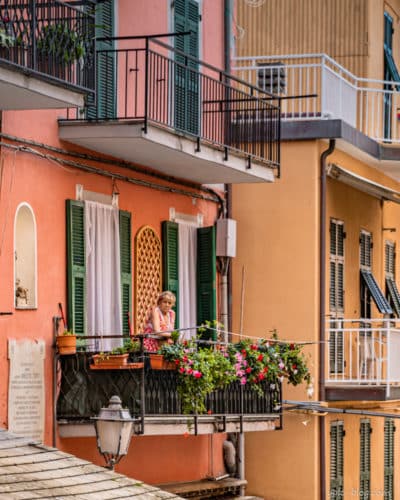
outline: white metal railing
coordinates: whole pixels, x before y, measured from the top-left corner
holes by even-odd
[[[326,350],[326,365],[327,369],[326,378],[327,384],[336,383],[351,385],[358,385],[365,384],[386,386],[386,395],[390,396],[390,388],[392,384],[400,385],[400,321],[389,319],[331,319],[327,321]]]
[[[341,119],[373,139],[382,142],[400,143],[400,84],[389,81],[361,78],[356,76],[325,54],[301,54],[293,55],[260,56],[254,57],[237,57],[233,59],[232,72],[242,79],[269,92],[282,96],[304,96],[296,99],[285,99],[281,101],[282,120],[298,120],[311,119],[318,120],[332,118]]]

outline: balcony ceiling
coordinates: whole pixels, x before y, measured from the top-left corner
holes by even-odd
[[[76,106],[82,107],[84,103],[84,98],[83,94],[76,91],[70,90],[60,85],[37,78],[33,72],[27,73],[20,69],[11,69],[0,66],[0,110],[17,110],[62,108]]]
[[[188,180],[201,184],[274,182],[274,171],[261,163],[252,162],[249,169],[247,158],[230,152],[226,161],[223,152],[209,145],[201,144],[200,152],[196,152],[196,141],[180,134],[172,130],[149,125],[147,133],[143,133],[143,123],[131,122],[104,122],[92,123],[79,121],[75,122],[59,121],[59,138],[91,150],[151,168],[170,176]]]

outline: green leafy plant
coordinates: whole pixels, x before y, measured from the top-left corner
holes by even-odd
[[[275,331],[270,339],[245,339],[233,344],[216,346],[198,347],[196,340],[180,343],[164,344],[158,352],[163,355],[165,360],[175,364],[178,372],[178,391],[182,405],[183,414],[202,413],[207,412],[206,403],[206,397],[213,391],[224,387],[232,382],[238,382],[242,385],[248,385],[262,397],[265,390],[265,382],[269,383],[271,388],[278,385],[286,379],[291,385],[297,385],[303,382],[307,383],[309,396],[311,385],[311,377],[301,345],[279,341]]]
[[[161,347],[160,352],[167,361],[175,362],[178,373],[178,393],[180,397],[182,406],[182,410],[184,414],[201,414],[207,412],[206,403],[206,398],[208,394],[227,385],[235,379],[235,375],[230,360],[221,352],[208,347],[197,349],[194,342],[185,342],[181,344],[166,344]]]
[[[76,333],[71,330],[64,330],[58,335],[67,336],[71,336],[76,335],[74,334]]]
[[[7,48],[13,47],[15,44],[15,37],[11,35],[8,34],[4,28],[0,28],[0,47]]]
[[[78,32],[70,28],[67,23],[54,23],[45,25],[42,27],[37,41],[37,50],[42,56],[49,57],[47,56],[54,57],[58,62],[62,62],[68,64],[77,61],[82,65],[86,51],[84,40]]]

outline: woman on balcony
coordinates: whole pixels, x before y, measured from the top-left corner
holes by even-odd
[[[164,341],[171,342],[171,333],[174,329],[175,321],[175,312],[171,309],[175,306],[176,299],[175,295],[169,291],[163,291],[158,297],[157,302],[157,306],[151,311],[145,328],[144,333],[149,334],[153,333],[158,335],[159,333],[160,339],[152,338],[144,338],[144,349],[151,352],[156,352]]]

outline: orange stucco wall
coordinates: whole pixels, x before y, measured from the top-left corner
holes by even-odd
[[[243,333],[255,336],[268,336],[270,331],[276,328],[281,338],[316,342],[305,349],[310,355],[309,362],[314,379],[315,396],[318,400],[319,336],[319,184],[320,154],[328,147],[325,141],[286,142],[282,146],[282,178],[271,185],[241,185],[233,187],[233,216],[238,222],[238,252],[233,264],[233,331],[238,331],[243,312]],[[248,491],[266,498],[283,500],[319,498],[319,443],[318,418],[311,415],[284,413],[283,431],[278,433],[246,434],[246,476],[249,481]],[[387,238],[400,245],[400,205],[390,202],[385,202],[336,180],[328,178],[326,194],[326,315],[329,315],[329,222],[331,217],[344,221],[346,234],[345,245],[345,318],[360,317],[359,279],[359,238],[361,228],[370,231],[373,237],[373,274],[384,291],[384,243]],[[337,149],[327,160],[361,176],[396,190],[400,189],[399,185],[379,171]],[[358,417],[354,417],[348,425],[351,438],[346,435],[345,482],[351,488],[358,486],[359,454]],[[372,483],[377,489],[381,487],[382,473],[383,434],[380,429],[384,422],[376,420],[372,447]],[[305,387],[291,388],[284,386],[283,399],[306,401]],[[326,466],[327,490],[329,493],[329,432],[326,431]],[[372,317],[382,317],[373,304]],[[395,232],[382,231],[385,226],[395,228]],[[290,486],[286,487],[288,470],[290,470]],[[399,263],[397,258],[396,270],[399,276]],[[242,305],[242,290],[245,298]]]
[[[133,436],[128,454],[116,467],[116,471],[152,484],[157,484],[182,481],[192,481],[200,478],[220,476],[225,473],[222,450],[225,434],[216,434],[200,436],[149,436],[143,437]],[[104,461],[97,450],[94,438],[71,438],[59,440],[58,444],[60,448],[97,464],[104,465]]]
[[[0,267],[1,271],[0,310],[12,312],[12,316],[0,316],[0,364],[4,367],[0,381],[0,426],[7,427],[8,370],[7,343],[10,338],[20,339],[24,338],[43,339],[46,345],[45,374],[46,386],[45,444],[52,444],[53,422],[52,379],[53,339],[52,318],[59,315],[58,306],[60,301],[66,310],[66,264],[65,199],[75,198],[76,184],[82,184],[84,189],[111,195],[113,188],[112,179],[67,166],[18,150],[2,148],[0,167]],[[223,435],[185,438],[181,436],[134,437],[131,447],[132,451],[117,470],[142,480],[154,483],[200,479],[208,475],[219,475],[223,472],[222,449]],[[212,225],[217,217],[218,205],[214,202],[194,198],[189,195],[200,191],[177,182],[172,183],[128,168],[102,163],[101,156],[94,152],[88,152],[100,158],[96,161],[74,158],[77,162],[159,185],[185,190],[187,195],[165,191],[117,180],[115,186],[119,193],[119,208],[132,212],[132,249],[136,233],[144,225],[151,225],[160,236],[162,220],[169,220],[169,207],[174,207],[177,212],[189,214],[204,214],[204,225]],[[29,204],[35,216],[37,228],[37,310],[17,310],[14,306],[14,220],[16,208],[23,202]],[[88,153],[58,139],[57,119],[66,117],[65,110],[9,111],[2,113],[1,132],[18,138],[30,140],[60,148]],[[171,11],[169,2],[154,0],[120,0],[118,4],[117,34],[122,36],[165,33],[171,30],[170,17]],[[201,56],[209,63],[223,67],[223,3],[204,0],[201,26],[202,40]],[[57,440],[60,448],[102,464],[93,438]],[[57,152],[51,153],[58,157],[64,156]],[[39,151],[39,146],[30,146]]]
[[[285,339],[315,341],[318,334],[318,170],[319,149],[317,142],[287,143],[282,149],[282,178],[274,184],[234,186],[232,198],[233,216],[238,222],[238,243],[237,256],[233,264],[233,331],[238,331],[240,324],[242,278],[244,274],[243,331],[247,335],[269,337],[272,329],[277,329],[280,338]],[[318,498],[317,480],[318,468],[317,443],[317,428],[315,424],[305,427],[298,416],[284,416],[284,431],[269,433],[246,434],[246,477],[249,482],[248,491],[266,498],[283,499]],[[305,385],[296,388],[285,386],[283,395],[284,399],[306,400]],[[306,348],[314,378],[316,377],[318,353],[317,344]],[[284,488],[287,483],[290,470],[290,487]]]

